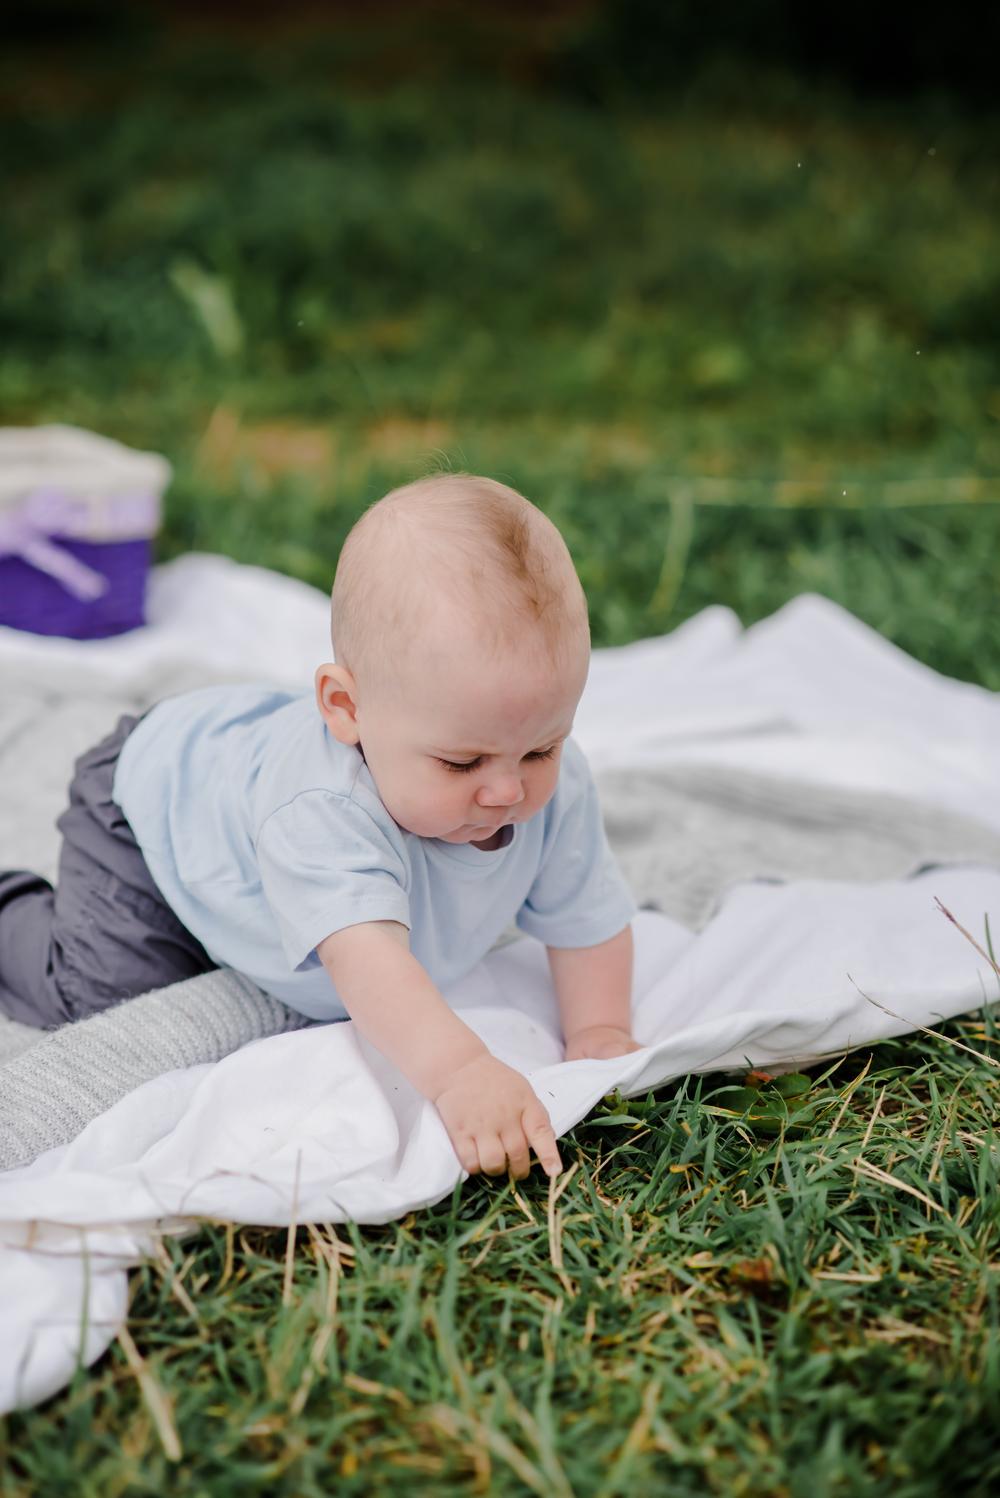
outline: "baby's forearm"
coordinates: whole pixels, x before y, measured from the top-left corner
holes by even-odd
[[[564,1037],[568,1043],[585,1031],[608,1028],[630,1034],[633,957],[632,927],[627,926],[613,938],[596,946],[580,948],[548,948],[550,968],[558,1000]]]
[[[409,951],[405,927],[392,922],[372,922],[339,931],[319,944],[317,951],[350,1016],[365,1037],[427,1097],[434,1100],[459,1068],[489,1052],[481,1040],[449,1007],[423,967]]]
[[[465,1170],[501,1174],[506,1168],[519,1180],[529,1172],[531,1150],[551,1177],[563,1168],[550,1118],[525,1077],[494,1057],[471,1029],[454,1014],[423,967],[409,952],[406,929],[396,922],[371,922],[336,933],[319,944],[317,951],[350,1016],[365,1037],[435,1104],[458,1158]]]

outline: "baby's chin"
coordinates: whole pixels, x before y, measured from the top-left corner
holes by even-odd
[[[450,843],[457,843],[461,844],[488,841],[499,829],[495,827],[463,827],[451,832],[436,834],[438,840]]]
[[[463,844],[487,842],[499,831],[511,823],[523,820],[522,815],[510,816],[486,825],[474,824],[463,824],[457,827],[444,827],[421,821],[419,817],[403,820],[390,810],[390,814],[403,831],[425,839],[441,841],[451,844]]]
[[[482,826],[470,825],[449,831],[422,835],[434,837],[438,840],[451,844],[472,844],[485,843],[493,839],[509,823],[503,822],[498,825]],[[503,837],[507,839],[506,832]]]
[[[439,827],[427,825],[412,825],[397,818],[393,818],[404,831],[424,839],[442,841],[454,844],[463,844],[471,842],[487,840],[497,829],[465,825],[452,829],[443,829]]]

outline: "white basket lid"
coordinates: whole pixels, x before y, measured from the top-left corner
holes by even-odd
[[[134,450],[117,441],[68,425],[55,424],[26,428],[0,428],[0,514],[20,509],[36,496],[54,497],[71,504],[76,513],[75,534],[87,534],[95,539],[108,532],[120,538],[124,506],[114,501],[147,501],[135,507],[135,534],[153,534],[161,496],[171,478],[171,465],[159,454]]]

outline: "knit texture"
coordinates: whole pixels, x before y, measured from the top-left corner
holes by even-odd
[[[235,972],[219,970],[140,996],[73,1025],[47,1032],[0,1067],[0,1170],[27,1163],[43,1152],[73,1139],[90,1121],[142,1083],[171,1070],[219,1060],[252,1040],[302,1028],[309,1022]]]
[[[14,1057],[45,1039],[45,1032],[9,1019],[5,1015],[0,1015],[0,1069]]]
[[[785,882],[798,879],[827,879],[864,882],[905,878],[931,865],[1000,866],[1000,835],[986,824],[905,798],[799,783],[708,765],[675,765],[661,770],[609,771],[597,777],[609,840],[640,905],[662,911],[692,930],[700,930],[716,913],[730,887],[748,881]]]

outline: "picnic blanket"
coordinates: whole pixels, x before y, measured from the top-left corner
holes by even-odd
[[[747,631],[727,609],[709,609],[665,638],[596,653],[575,731],[597,774],[611,839],[644,910],[636,921],[635,1032],[645,1049],[614,1061],[564,1063],[542,947],[524,938],[497,949],[447,997],[497,1054],[527,1074],[563,1133],[613,1087],[635,1094],[686,1072],[806,1063],[979,1006],[997,992],[991,969],[933,907],[935,895],[981,934],[984,913],[1000,911],[1000,700],[984,690],[936,676],[823,598],[804,597]],[[310,1026],[235,973],[199,977],[48,1036],[0,1023],[0,1165],[14,1166],[0,1177],[0,1411],[44,1399],[105,1349],[125,1317],[128,1266],[153,1250],[159,1232],[187,1230],[199,1215],[277,1225],[296,1220],[382,1222],[444,1197],[462,1176],[437,1114],[349,1025]],[[87,646],[0,631],[0,833],[4,865],[53,869],[54,827],[74,755],[105,731],[114,715],[207,680],[264,679],[307,688],[314,664],[328,653],[326,597],[285,577],[194,555],[154,573],[147,629]]]

